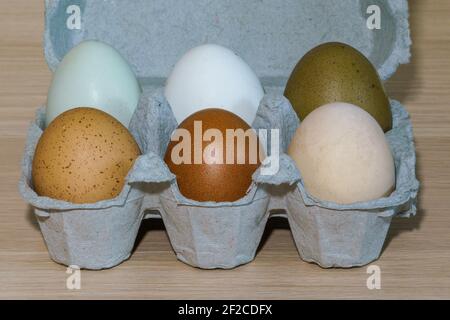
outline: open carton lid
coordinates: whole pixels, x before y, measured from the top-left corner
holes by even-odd
[[[309,50],[322,43],[332,41],[344,42],[361,51],[376,67],[382,79],[386,80],[394,73],[400,64],[409,62],[411,44],[408,20],[408,4],[406,0],[345,0],[341,1],[323,0],[287,0],[283,1],[263,0],[199,0],[194,2],[171,0],[136,0],[132,1],[110,0],[97,1],[79,0],[46,0],[45,55],[49,66],[53,72],[67,52],[83,40],[100,40],[113,46],[127,59],[143,86],[162,86],[174,65],[188,49],[207,43],[215,43],[229,48],[242,57],[258,75],[265,86],[284,87],[292,70],[301,57]],[[380,30],[367,27],[378,21]]]

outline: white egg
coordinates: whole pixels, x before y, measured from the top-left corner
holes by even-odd
[[[360,107],[345,103],[331,103],[316,109],[307,116],[298,128],[288,149],[288,153],[295,161],[301,173],[305,187],[310,194],[319,199],[342,204],[373,200],[390,194],[395,186],[395,168],[391,150],[383,131],[375,119]]]
[[[251,125],[254,119],[261,100],[264,94],[263,88],[257,76],[245,62],[231,50],[218,45],[208,44],[197,47],[190,50],[177,62],[166,82],[165,95],[179,124],[190,115],[204,108],[221,108],[234,113]]]
[[[67,53],[59,65],[55,73],[48,93],[46,115],[46,122],[47,126],[59,114],[76,107],[91,107],[99,109],[111,115],[121,122],[127,128],[138,102],[141,91],[139,84],[130,66],[120,53],[110,46],[98,41],[84,41]]]

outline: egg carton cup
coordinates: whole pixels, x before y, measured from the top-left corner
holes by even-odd
[[[170,137],[167,133],[172,131],[178,126],[162,90],[157,90],[150,93],[146,92],[143,96],[132,120],[132,127],[139,128],[138,132],[132,131],[137,139],[138,144],[149,153],[143,157],[137,162],[136,166],[152,174],[147,175],[145,180],[134,178],[132,173],[129,177],[132,181],[145,184],[154,191],[153,196],[158,193],[158,201],[147,201],[152,207],[146,207],[147,210],[158,210],[164,222],[170,241],[178,259],[190,265],[206,269],[220,268],[229,269],[253,261],[271,211],[271,198],[266,186],[260,184],[252,183],[247,193],[242,199],[232,202],[200,202],[188,199],[181,194],[177,185],[175,176],[171,173],[162,159]],[[281,120],[280,113],[276,113],[278,118],[264,123],[264,128],[268,128],[272,123]],[[153,141],[152,151],[145,149],[150,145],[148,141]],[[254,180],[259,175],[255,173]],[[142,123],[138,127],[135,123]],[[158,217],[153,215],[148,218]]]
[[[271,176],[255,175],[255,183],[271,185],[272,209],[284,210],[289,221],[291,231],[301,258],[306,261],[316,263],[323,267],[351,267],[365,265],[379,258],[392,217],[408,217],[416,214],[416,206],[419,183],[416,178],[415,170],[416,158],[411,121],[407,112],[399,102],[390,99],[394,128],[385,134],[394,157],[396,172],[396,187],[390,196],[371,201],[342,205],[317,199],[308,194],[294,161],[286,154],[280,155],[280,171],[274,181]],[[280,152],[285,152],[299,124],[298,118],[287,100],[275,94],[264,98],[252,127],[259,128],[268,126],[280,129]]]
[[[126,183],[121,192],[116,198],[89,204],[76,204],[37,195],[33,189],[32,178],[32,163],[36,147],[45,126],[45,108],[40,108],[37,112],[35,121],[31,124],[28,133],[26,146],[22,162],[22,174],[19,184],[19,189],[24,199],[32,206],[45,241],[51,258],[55,261],[68,266],[73,265],[87,269],[100,269],[113,267],[125,260],[130,256],[143,215],[141,207],[145,194],[138,188]],[[137,176],[136,169],[130,172]]]
[[[180,192],[176,182],[176,178],[170,171],[162,159],[170,138],[170,134],[178,125],[162,89],[146,91],[142,96],[138,107],[131,121],[131,130],[141,148],[146,154],[138,160],[135,166],[137,172],[152,172],[144,177],[129,175],[129,180],[136,183],[143,183],[153,192],[144,207],[148,211],[158,211],[164,223],[172,246],[178,259],[192,266],[207,269],[221,268],[228,269],[251,262],[254,258],[268,219],[274,208],[278,208],[280,201],[284,203],[285,187],[281,186],[281,190],[273,190],[283,184],[297,172],[293,163],[284,155],[280,158],[280,168],[275,175],[263,176],[260,169],[253,176],[253,181],[246,195],[241,199],[234,202],[199,202],[185,198]],[[269,94],[262,100],[253,128],[258,129],[282,129],[278,142],[285,150],[299,123],[297,116],[292,117],[292,108],[285,97]],[[159,216],[152,215],[147,217],[154,218]],[[269,134],[268,141],[272,141]]]
[[[387,139],[394,157],[396,172],[396,188],[389,196],[375,200],[344,205],[319,200],[308,194],[301,177],[301,173],[297,172],[292,159],[287,156],[281,163],[286,173],[291,173],[291,176],[284,176],[286,185],[296,183],[296,187],[287,189],[284,199],[284,206],[281,200],[279,209],[285,209],[297,248],[302,259],[309,262],[314,262],[323,267],[349,267],[360,266],[370,263],[378,258],[382,249],[391,221],[393,217],[408,217],[417,213],[416,205],[419,183],[416,178],[415,169],[416,160],[412,129],[408,113],[399,102],[390,99],[393,118],[393,129],[386,133]],[[283,116],[285,120],[282,130],[289,133],[284,138],[291,137],[292,127],[284,125],[295,116],[292,109],[285,108],[291,111],[292,115],[284,111]],[[269,115],[273,113],[260,112]]]

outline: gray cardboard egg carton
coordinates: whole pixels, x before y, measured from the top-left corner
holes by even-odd
[[[45,108],[38,109],[35,121],[30,126],[23,162],[23,174],[19,185],[23,198],[33,206],[51,258],[57,262],[89,269],[101,269],[113,267],[130,257],[140,224],[146,218],[163,218],[174,252],[181,261],[200,268],[232,268],[253,260],[267,221],[275,210],[283,210],[281,216],[287,217],[301,258],[326,267],[347,267],[364,265],[378,258],[392,218],[398,216],[408,216],[416,213],[416,198],[419,185],[415,175],[415,156],[411,124],[407,112],[398,102],[391,100],[395,128],[386,134],[395,158],[397,187],[390,196],[375,201],[345,205],[323,202],[308,195],[293,161],[284,153],[299,123],[289,103],[282,95],[286,80],[299,58],[314,46],[327,41],[341,41],[356,47],[370,59],[384,80],[394,73],[399,64],[408,62],[410,45],[407,1],[347,1],[307,0],[271,1],[206,0],[180,2],[175,0],[129,1],[47,0],[45,50],[50,69],[54,70],[68,50],[84,39],[96,39],[112,44],[130,63],[145,89],[129,128],[143,151],[127,178],[127,184],[117,198],[96,203],[78,205],[38,196],[33,189],[31,179],[31,166],[35,148],[43,129]],[[279,171],[274,175],[263,175],[261,168],[254,173],[252,186],[245,197],[233,203],[198,202],[187,199],[180,194],[174,176],[162,160],[171,132],[178,126],[161,89],[173,65],[186,50],[203,43],[217,43],[232,49],[243,57],[262,80],[267,93],[260,105],[253,127],[257,129],[280,129]],[[375,3],[381,8],[381,30],[369,30],[366,26],[366,8]],[[81,29],[68,28],[67,20],[73,18],[73,4],[81,11]]]

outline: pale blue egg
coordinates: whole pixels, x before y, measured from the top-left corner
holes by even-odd
[[[68,52],[59,65],[55,73],[48,93],[46,115],[46,121],[47,125],[60,114],[75,107],[91,107],[99,109],[113,116],[127,128],[137,105],[141,91],[138,81],[130,66],[117,50],[106,44],[98,41],[84,41]]]

